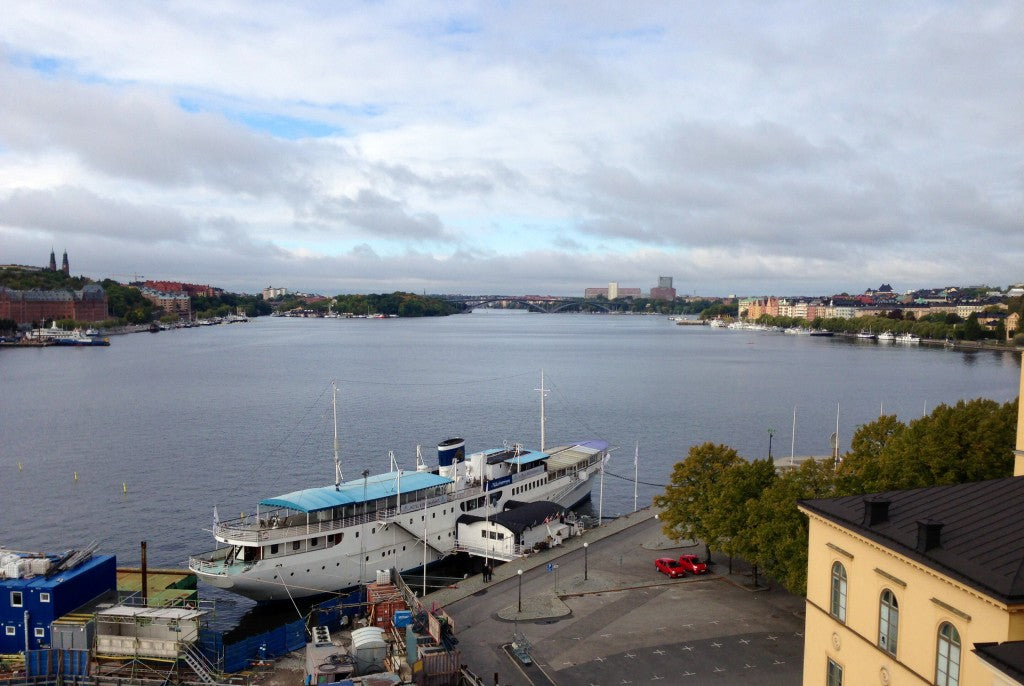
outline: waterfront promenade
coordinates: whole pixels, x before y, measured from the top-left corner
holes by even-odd
[[[684,552],[703,552],[703,546],[682,546],[665,538],[651,508],[609,522],[556,548],[496,567],[490,584],[476,576],[425,597],[426,603],[443,606],[454,619],[463,661],[486,683],[508,685],[598,686],[663,680],[679,684],[685,678],[722,684],[793,684],[801,681],[804,602],[773,585],[756,589],[738,560],[730,576],[726,559],[716,556],[711,575],[671,580],[656,571],[652,562],[658,557],[676,557]],[[514,632],[528,641],[534,665],[524,666],[508,654]]]

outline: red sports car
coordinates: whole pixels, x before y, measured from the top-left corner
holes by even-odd
[[[696,555],[689,554],[681,555],[678,561],[680,568],[693,574],[703,574],[708,572],[706,563],[702,562]]]
[[[657,570],[665,574],[671,578],[681,577],[685,575],[685,571],[677,560],[670,558],[660,558],[655,560],[655,566]]]

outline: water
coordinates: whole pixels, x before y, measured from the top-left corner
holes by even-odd
[[[215,504],[222,519],[252,511],[260,498],[333,481],[330,380],[337,380],[339,437],[345,479],[389,468],[389,449],[403,468],[413,468],[416,444],[433,465],[438,441],[462,435],[471,451],[513,442],[538,446],[540,372],[545,372],[548,445],[599,436],[616,446],[604,484],[603,514],[633,511],[633,447],[639,442],[639,506],[647,505],[692,444],[708,441],[730,445],[749,458],[766,456],[771,428],[776,459],[790,456],[794,406],[797,413],[795,454],[827,454],[838,411],[841,449],[847,449],[853,430],[884,412],[908,421],[940,404],[984,396],[1003,403],[1017,396],[1021,358],[1014,353],[975,352],[674,325],[664,317],[529,314],[484,311],[440,319],[324,320],[265,318],[242,324],[116,337],[109,348],[0,350],[0,547],[55,552],[97,541],[125,565],[139,564],[139,541],[147,540],[150,565],[185,567],[188,554],[214,548],[209,531]],[[243,609],[249,602],[229,595],[224,604]]]

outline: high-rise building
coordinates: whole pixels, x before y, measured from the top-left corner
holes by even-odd
[[[619,290],[617,282],[610,282],[608,288],[608,300],[615,300],[618,296],[618,292]]]
[[[651,300],[666,300],[670,301],[675,300],[677,294],[673,286],[673,277],[659,276],[658,281],[658,286],[651,289],[650,296]]]

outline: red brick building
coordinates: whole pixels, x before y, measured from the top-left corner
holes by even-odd
[[[142,285],[156,291],[167,293],[178,292],[183,292],[191,296],[198,296],[217,297],[223,290],[206,285],[189,284],[180,282],[162,281],[147,280]]]
[[[32,324],[40,325],[46,320],[73,319],[77,321],[88,322],[102,321],[109,318],[106,292],[99,284],[88,284],[80,290],[53,290],[49,291],[39,290],[17,291],[0,286],[0,318],[15,320],[19,325]]]

